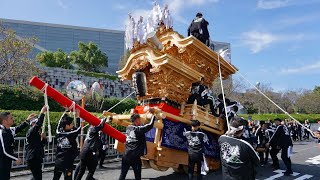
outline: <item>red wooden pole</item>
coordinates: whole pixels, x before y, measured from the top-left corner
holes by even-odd
[[[50,86],[48,86],[47,89],[47,95],[64,107],[69,108],[72,104],[73,101],[66,97],[62,94]],[[87,121],[90,124],[95,126],[99,125],[101,121],[95,116],[77,104],[75,104],[75,108],[80,110],[80,117]],[[123,143],[126,141],[126,137],[124,134],[107,124],[105,124],[103,129],[101,130],[105,133]],[[45,83],[37,77],[35,75],[29,82],[30,84],[40,90],[44,87]]]

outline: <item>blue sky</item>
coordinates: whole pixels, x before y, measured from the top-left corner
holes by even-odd
[[[231,42],[232,62],[251,82],[259,82],[269,84],[277,91],[284,90],[311,89],[320,84],[320,0],[197,0],[157,0],[161,5],[168,4],[174,18],[174,29],[185,36],[187,27],[197,12],[202,12],[209,23],[210,34],[212,39],[218,41]],[[132,12],[134,16],[145,15],[151,9],[153,0],[92,0],[88,1],[82,0],[0,0],[0,17],[4,18],[62,24],[124,30],[124,26],[128,13]]]

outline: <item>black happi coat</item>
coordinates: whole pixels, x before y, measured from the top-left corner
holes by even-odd
[[[190,157],[194,160],[202,160],[204,151],[204,143],[208,142],[208,138],[207,135],[202,132],[198,131],[188,131],[183,133],[186,137],[188,142],[188,153]]]
[[[17,133],[21,131],[28,126],[28,124],[25,120],[25,122],[19,125],[20,126],[12,127],[8,128],[8,129],[1,125],[0,126],[0,168],[7,169],[9,168],[10,169],[11,167],[12,160],[18,160],[18,159],[14,154],[14,137],[16,134]]]
[[[271,138],[269,143],[271,144],[269,145],[274,147],[277,146],[284,147],[293,146],[289,131],[287,127],[283,125],[279,125],[274,133]]]
[[[80,154],[80,158],[83,159],[90,153],[98,153],[100,146],[101,148],[101,143],[99,135],[99,130],[100,132],[103,128],[106,121],[106,119],[103,119],[99,125],[95,127],[90,127],[87,134],[82,151]]]
[[[255,135],[257,139],[257,142],[259,147],[263,147],[265,144],[269,142],[270,138],[269,132],[268,129],[265,129],[265,130],[261,127],[259,127],[256,132]]]
[[[243,140],[228,136],[222,135],[219,139],[220,151],[222,167],[223,180],[255,180],[255,169],[259,164],[259,157],[251,145],[247,142]]]
[[[39,131],[42,125],[44,120],[45,114],[40,114],[38,118],[38,120],[35,125],[28,130],[26,136],[27,140],[26,151],[26,160],[29,161],[34,159],[38,159],[42,160],[43,157],[44,159],[44,145],[46,141],[47,140],[41,140],[41,137]]]
[[[209,23],[202,17],[201,18],[197,17],[191,22],[191,23],[189,27],[188,28],[188,35],[189,37],[191,33],[193,35],[197,38],[199,38],[197,35],[199,34],[200,36],[200,31],[202,31],[200,38],[205,39],[207,39],[211,36],[209,34],[208,27]]]
[[[78,151],[76,139],[81,131],[80,120],[80,118],[77,118],[77,122],[78,128],[76,128],[70,131],[64,131],[62,127],[60,127],[60,121],[57,130],[56,134],[57,144],[57,148],[56,155],[55,166],[60,168],[61,169],[69,169],[73,168],[73,164],[74,160],[78,155],[79,153]]]
[[[152,116],[150,123],[146,125],[142,126],[129,125],[126,129],[127,139],[126,137],[125,148],[125,152],[123,157],[128,160],[136,160],[147,153],[146,140],[145,133],[151,130],[153,127],[155,119],[155,116]]]

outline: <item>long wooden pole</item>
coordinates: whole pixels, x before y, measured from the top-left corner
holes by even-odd
[[[72,106],[73,102],[62,94],[50,86],[48,86],[47,89],[47,95],[64,107],[69,108]],[[82,118],[90,124],[97,126],[100,124],[100,119],[93,115],[89,112],[77,104],[75,104],[75,109],[78,109],[80,112],[80,117]],[[114,128],[107,124],[105,124],[103,129],[102,130],[104,133],[118,140],[123,143],[126,141],[126,136],[122,133]],[[35,75],[29,82],[30,84],[40,90],[44,87],[45,83],[37,77]],[[73,110],[72,107],[71,110]]]

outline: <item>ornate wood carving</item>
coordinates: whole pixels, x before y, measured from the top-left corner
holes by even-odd
[[[205,77],[205,82],[208,86],[217,77],[218,73],[217,57],[215,53],[199,41],[192,37],[184,38],[180,35],[171,29],[166,29],[161,26],[158,29],[156,36],[163,45],[163,49],[160,51],[148,40],[146,44],[135,43],[130,57],[124,69],[118,71],[119,75],[122,79],[127,79],[131,80],[132,73],[136,71],[142,71],[146,74],[148,90],[148,95],[140,99],[161,98],[165,97],[176,102],[181,104],[187,101],[192,83],[200,80],[200,77]],[[225,78],[236,71],[221,58],[223,74],[224,78]]]

